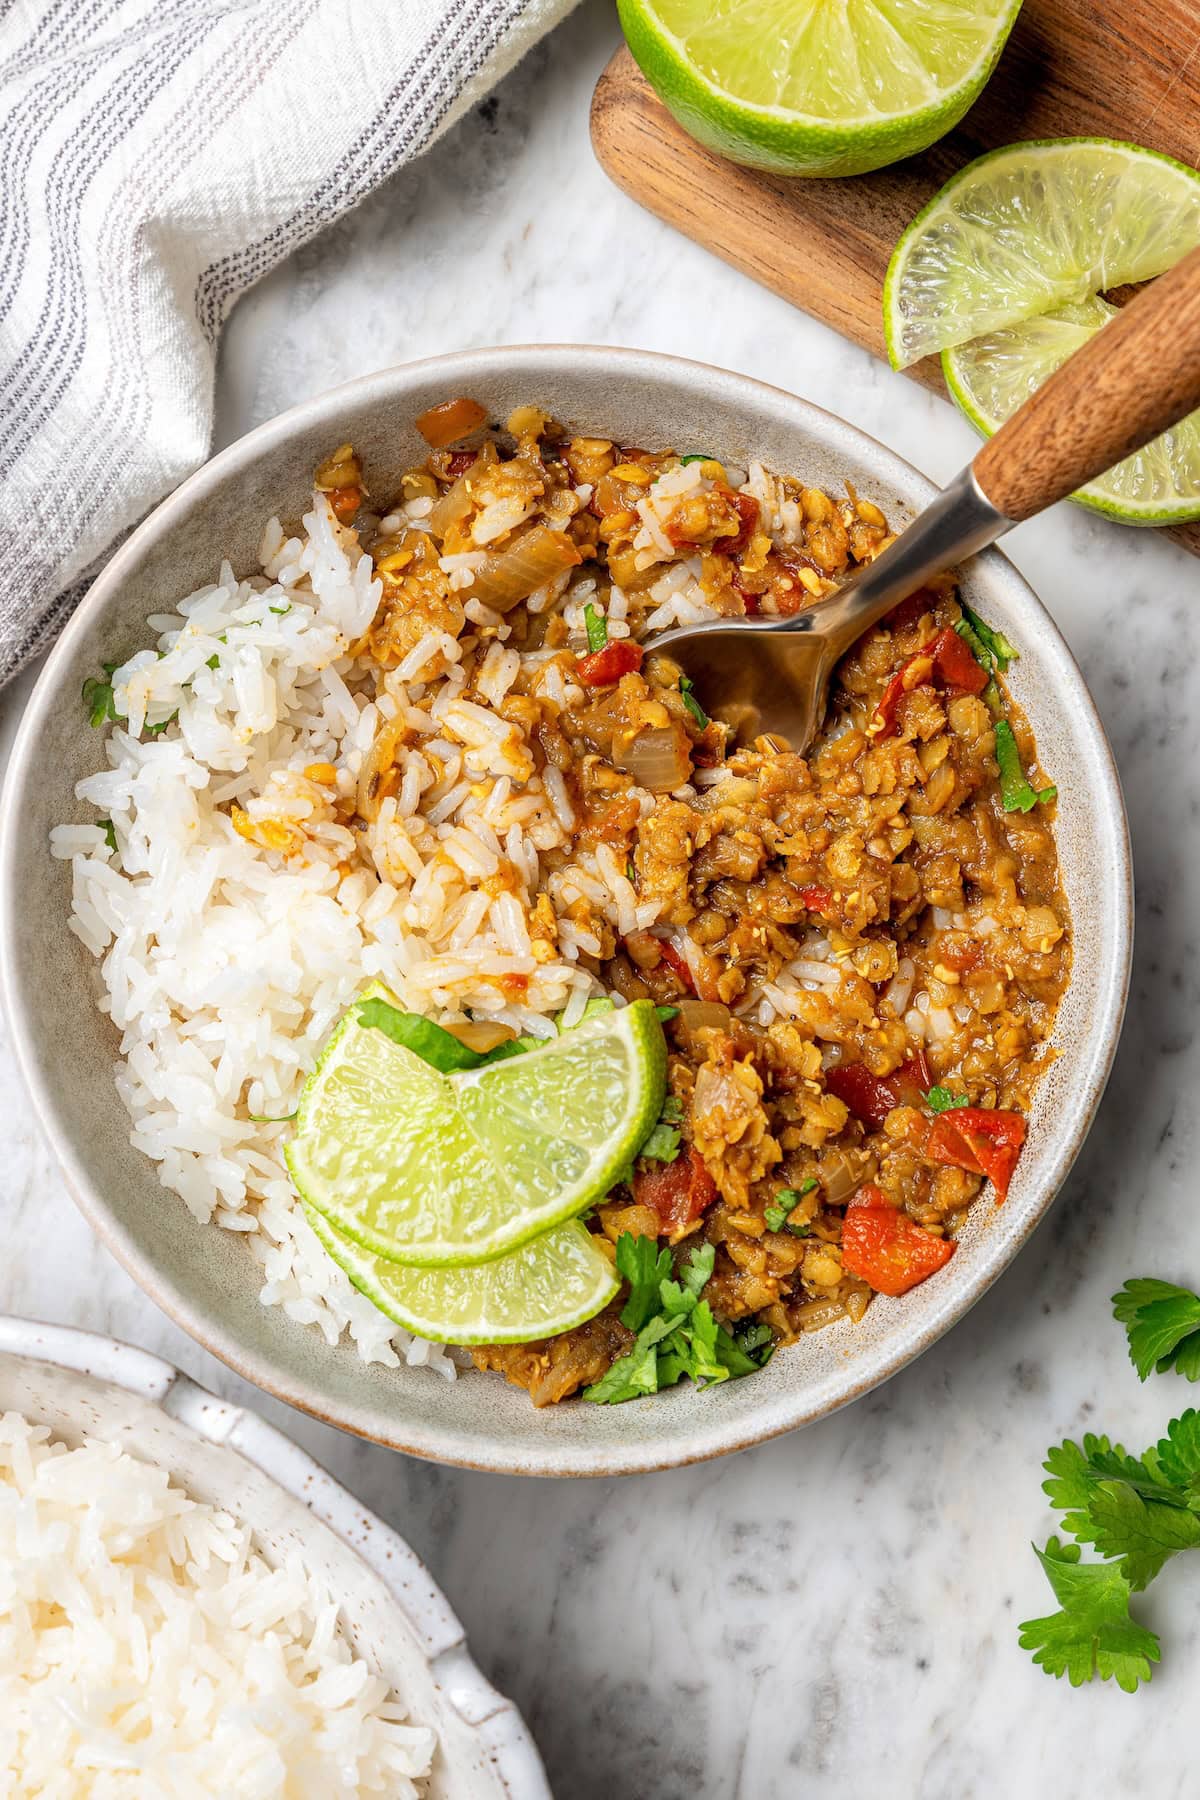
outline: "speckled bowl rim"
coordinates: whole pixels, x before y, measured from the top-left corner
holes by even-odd
[[[114,1338],[21,1317],[0,1315],[0,1357],[43,1363],[117,1387],[163,1413],[190,1432],[238,1456],[332,1532],[380,1580],[415,1641],[445,1706],[452,1709],[475,1738],[484,1760],[512,1800],[553,1800],[539,1753],[518,1707],[491,1684],[471,1656],[464,1627],[429,1571],[410,1545],[291,1439],[247,1407],[225,1401],[161,1357]]]
[[[994,1242],[968,1275],[947,1284],[944,1297],[924,1309],[920,1330],[897,1334],[892,1346],[851,1356],[833,1394],[783,1394],[763,1403],[751,1420],[693,1426],[685,1441],[667,1449],[653,1437],[622,1448],[554,1443],[513,1454],[456,1425],[405,1432],[368,1405],[330,1408],[330,1400],[311,1383],[289,1377],[196,1309],[180,1286],[150,1266],[133,1235],[114,1217],[98,1187],[57,1128],[52,1099],[39,1071],[31,1025],[19,1004],[11,910],[18,858],[15,824],[22,784],[30,778],[42,715],[53,703],[60,670],[148,545],[173,529],[212,486],[294,435],[322,422],[335,434],[344,409],[435,374],[456,390],[470,392],[472,383],[514,371],[535,378],[558,362],[608,376],[671,375],[684,387],[750,394],[814,436],[832,457],[866,455],[915,508],[928,504],[938,490],[930,480],[874,437],[812,402],[749,376],[682,357],[614,347],[558,344],[502,346],[445,354],[380,369],[317,395],[264,423],[213,457],[160,503],[112,556],[54,645],[19,723],[0,800],[0,995],[10,1022],[15,1052],[40,1124],[76,1202],[101,1240],[144,1291],[194,1339],[251,1383],[325,1422],[405,1453],[476,1470],[532,1476],[609,1476],[649,1472],[692,1464],[750,1447],[832,1414],[903,1370],[964,1316],[1016,1258],[1058,1194],[1090,1130],[1116,1054],[1129,986],[1133,935],[1133,880],[1127,816],[1112,750],[1079,666],[1051,616],[1016,568],[995,548],[973,560],[1020,597],[1072,689],[1073,712],[1088,741],[1087,774],[1095,809],[1109,821],[1116,861],[1105,903],[1113,954],[1099,976],[1083,1078],[1055,1122],[1056,1151],[1046,1170],[1039,1198],[1027,1206],[1019,1234]]]

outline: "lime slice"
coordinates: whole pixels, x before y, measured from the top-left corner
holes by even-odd
[[[654,1126],[665,1092],[666,1043],[652,1002],[638,1001],[595,1016],[537,1049],[467,1072],[443,1074],[378,1030],[360,1024],[357,1001],[343,1017],[304,1091],[287,1160],[301,1197],[358,1244],[396,1262],[437,1267],[483,1262],[523,1245],[606,1194]],[[378,985],[360,997],[392,998]]]
[[[993,433],[1054,370],[1114,316],[1118,309],[1097,295],[1018,325],[982,336],[944,352],[941,363],[951,394],[964,413],[985,436]],[[1071,497],[1124,523],[1152,525],[1200,520],[1200,412],[1196,412]]]
[[[847,176],[887,165],[927,147],[957,123],[985,85],[1016,16],[1021,0],[617,0],[621,21],[630,48],[647,78],[684,128],[707,147],[738,162],[788,175]]]
[[[884,290],[884,327],[889,356],[895,368],[1124,284],[1146,280],[1163,272],[1200,242],[1200,175],[1189,166],[1133,145],[1093,137],[1013,144],[975,160],[951,179],[914,220],[899,241],[888,268]]]
[[[313,1208],[306,1208],[308,1219],[321,1243],[359,1291],[399,1325],[421,1337],[452,1344],[522,1343],[558,1335],[596,1315],[615,1296],[620,1284],[611,1261],[598,1249],[594,1238],[578,1220],[568,1220],[519,1249],[482,1264],[452,1268],[416,1268],[387,1261],[356,1245]]]

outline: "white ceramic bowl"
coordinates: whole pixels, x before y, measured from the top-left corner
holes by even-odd
[[[428,1789],[429,1800],[552,1800],[538,1753],[518,1710],[489,1684],[470,1656],[463,1628],[429,1573],[408,1545],[287,1438],[249,1411],[222,1401],[162,1360],[118,1341],[66,1328],[0,1316],[0,1413],[14,1409],[73,1446],[86,1432],[165,1468],[195,1498],[227,1509],[250,1526],[269,1561],[295,1550],[340,1599],[343,1626],[352,1645],[403,1698],[415,1722],[434,1728],[439,1745]]]
[[[1043,765],[1059,783],[1058,844],[1074,928],[1075,972],[1054,1032],[1059,1058],[1037,1091],[1027,1144],[1006,1205],[973,1208],[951,1265],[902,1299],[877,1298],[860,1326],[836,1324],[777,1355],[762,1373],[699,1393],[688,1384],[620,1407],[567,1404],[540,1412],[499,1378],[471,1373],[451,1385],[423,1370],[365,1367],[348,1344],[330,1350],[319,1333],[258,1302],[257,1266],[236,1236],[196,1224],[129,1143],[129,1122],[113,1088],[114,1033],[95,1007],[97,970],[67,928],[71,879],[46,848],[52,823],[90,816],[73,798],[74,783],[95,769],[101,752],[80,708],[80,684],[103,660],[146,640],[145,618],[213,577],[221,554],[248,573],[265,518],[300,516],[314,465],[337,443],[351,438],[382,495],[426,452],[411,420],[447,395],[473,393],[500,419],[521,401],[538,402],[572,427],[651,447],[708,448],[743,467],[751,458],[835,488],[848,479],[901,525],[933,497],[931,483],[870,437],[806,402],[738,375],[642,352],[562,347],[485,350],[390,369],[319,397],[249,434],[184,483],[125,543],[96,582],[51,654],[21,724],[0,813],[0,964],[16,1049],[41,1120],[82,1209],[127,1269],[178,1322],[250,1380],[318,1416],[386,1444],[445,1461],[525,1474],[612,1474],[680,1464],[742,1447],[829,1413],[897,1371],[950,1327],[1014,1259],[1060,1187],[1094,1116],[1116,1047],[1130,966],[1132,891],[1125,814],[1112,757],[1081,675],[1053,622],[1016,570],[995,550],[976,558],[963,575],[965,597],[1022,651],[1008,679],[1035,728]]]

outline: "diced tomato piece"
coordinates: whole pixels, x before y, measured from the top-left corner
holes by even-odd
[[[945,628],[939,633],[931,647],[934,660],[935,681],[948,689],[974,694],[981,693],[988,683],[988,674],[979,663],[962,637],[953,628]]]
[[[868,1282],[877,1292],[893,1296],[901,1295],[943,1267],[955,1252],[954,1241],[933,1237],[901,1211],[874,1184],[863,1184],[847,1208],[842,1235],[842,1266],[845,1271]]]
[[[920,1050],[886,1077],[875,1077],[861,1063],[841,1064],[825,1072],[825,1087],[845,1103],[853,1115],[872,1127],[881,1127],[893,1107],[901,1105],[919,1106],[933,1083],[924,1053]]]
[[[833,913],[833,891],[823,884],[814,883],[801,886],[798,891],[800,898],[807,910],[829,916]]]
[[[345,486],[326,491],[326,497],[335,516],[341,524],[346,525],[351,523],[362,503],[362,489],[357,486]]]
[[[748,547],[757,525],[760,510],[758,501],[751,496],[738,492],[722,490],[726,498],[730,500],[738,512],[740,524],[736,534],[714,540],[712,547],[714,551],[731,556],[742,553]]]
[[[1026,1135],[1026,1118],[1019,1112],[967,1107],[946,1111],[932,1121],[926,1143],[926,1155],[933,1161],[983,1175],[992,1181],[999,1202],[1005,1199]]]
[[[668,939],[659,939],[659,946],[663,962],[671,969],[688,993],[695,995],[696,988],[690,965],[684,955]]]
[[[750,591],[744,586],[735,572],[732,578],[732,586],[743,601],[745,616],[750,617],[758,616],[761,610],[761,595]]]
[[[577,671],[579,680],[589,686],[603,686],[615,684],[626,674],[639,670],[643,659],[643,652],[640,646],[627,639],[618,639],[606,645],[601,649],[578,658]]]
[[[874,1076],[860,1062],[837,1065],[825,1072],[825,1083],[827,1090],[843,1101],[853,1115],[873,1128],[881,1126],[896,1103],[893,1092],[886,1082]]]
[[[937,635],[931,644],[911,657],[886,685],[870,728],[878,738],[893,735],[898,728],[898,709],[903,697],[917,687],[928,683],[951,690],[978,694],[987,686],[988,673],[978,664],[965,643],[952,628],[946,628]]]
[[[477,460],[478,452],[471,450],[462,450],[451,453],[447,461],[447,474],[453,478],[458,478]]]
[[[664,1233],[674,1236],[681,1233],[700,1219],[717,1195],[716,1184],[695,1147],[689,1146],[670,1164],[654,1163],[640,1165],[635,1174],[633,1188],[635,1203],[650,1207],[658,1216]]]

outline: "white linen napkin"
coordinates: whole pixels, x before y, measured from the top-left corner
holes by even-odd
[[[51,641],[114,541],[206,457],[210,440],[215,347],[221,326],[238,296],[283,258],[429,146],[571,8],[575,0],[0,0],[0,683]]]

